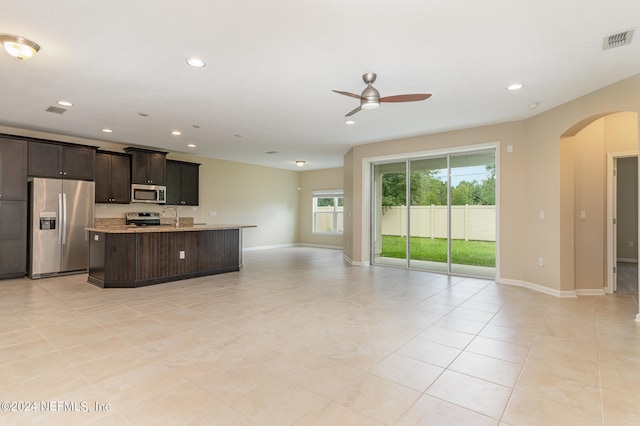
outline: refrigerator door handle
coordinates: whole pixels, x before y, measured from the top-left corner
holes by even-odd
[[[58,244],[61,245],[63,240],[62,230],[64,229],[63,220],[63,204],[62,193],[59,193],[58,196],[58,239]]]
[[[62,212],[63,216],[62,231],[62,243],[66,245],[67,237],[67,202],[66,193],[62,193]]]

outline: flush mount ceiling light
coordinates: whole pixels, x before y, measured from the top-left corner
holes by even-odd
[[[355,121],[353,120],[346,120],[345,123],[347,125],[351,125],[355,124]]]
[[[295,163],[298,167],[303,167],[305,165],[305,161],[301,160],[296,160]]]
[[[0,35],[0,41],[7,52],[12,56],[18,59],[28,59],[35,55],[40,49],[39,45],[25,38],[19,36],[5,35]]]
[[[112,133],[113,131],[113,130],[108,128],[104,128],[103,127],[102,132],[107,133]]]
[[[198,68],[204,67],[206,64],[202,59],[195,57],[191,57],[186,60],[187,64],[193,67]]]
[[[57,101],[58,104],[62,106],[70,107],[74,105],[70,102],[66,101]]]
[[[175,136],[180,136],[182,133],[179,131],[177,130],[175,130],[170,133]]]
[[[188,144],[187,147],[192,148],[196,148],[196,145],[194,144]]]
[[[523,88],[523,84],[519,83],[512,83],[506,87],[506,90],[510,91],[514,91],[519,90]]]

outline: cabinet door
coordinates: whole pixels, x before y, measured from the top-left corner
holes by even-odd
[[[158,185],[165,185],[166,181],[166,155],[158,153],[148,154],[149,168],[149,179],[151,184]]]
[[[171,161],[166,161],[166,176],[167,198],[166,204],[171,205],[177,205],[181,204],[182,199],[181,186],[181,164]]]
[[[131,157],[131,177],[132,183],[139,184],[149,184],[149,163],[148,159],[147,154],[144,153],[132,152]]]
[[[112,202],[126,204],[130,203],[131,191],[131,181],[130,177],[131,161],[129,156],[121,155],[111,155],[111,188]]]
[[[63,147],[62,153],[63,155],[63,177],[69,179],[76,179],[93,181],[95,178],[95,149],[90,148],[76,147],[69,146],[71,147]]]
[[[0,139],[0,201],[7,200],[27,200],[27,142],[18,140],[6,139]]]
[[[62,178],[62,166],[61,162],[62,158],[62,146],[60,145],[30,141],[28,148],[28,176]]]
[[[111,155],[104,153],[97,153],[95,160],[95,203],[106,203],[111,202],[112,195],[111,190]]]
[[[188,205],[197,206],[199,203],[199,165],[197,164],[189,165],[191,164],[182,164],[182,200],[183,204]]]
[[[27,201],[2,201],[0,204],[0,254],[0,278],[4,278],[22,276],[26,274],[27,242]]]

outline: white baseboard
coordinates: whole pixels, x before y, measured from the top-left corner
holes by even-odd
[[[607,289],[604,288],[600,289],[576,289],[576,292],[578,296],[602,296],[606,295],[606,290]]]
[[[260,246],[252,247],[246,248],[248,247],[243,247],[243,251],[248,251],[263,250],[281,248],[295,247],[297,245],[293,243],[289,244],[282,244],[278,245]]]
[[[298,246],[305,247],[320,248],[336,250],[343,250],[343,246],[325,245],[313,244],[303,243],[299,243],[295,245]]]
[[[546,294],[556,297],[567,298],[571,298],[579,296],[576,291],[561,291],[549,288],[541,285],[520,280],[500,279],[496,279],[496,283],[510,285],[519,287],[523,287],[528,289]]]
[[[368,261],[364,262],[354,261],[345,254],[343,252],[343,257],[346,262],[353,266],[370,266],[370,262]]]

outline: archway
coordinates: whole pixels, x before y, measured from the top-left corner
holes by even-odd
[[[561,251],[563,258],[561,269],[561,279],[566,283],[572,283],[577,295],[600,295],[605,293],[608,269],[614,266],[607,263],[607,227],[609,218],[607,216],[607,157],[615,153],[638,154],[638,114],[634,112],[605,113],[590,117],[575,124],[562,135],[560,143],[561,171]],[[639,235],[633,235],[633,241],[637,245]]]

